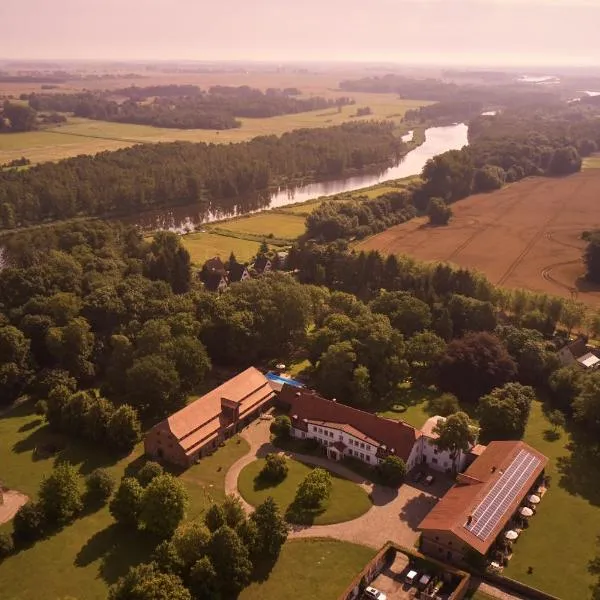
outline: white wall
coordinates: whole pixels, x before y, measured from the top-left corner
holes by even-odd
[[[438,450],[434,443],[434,440],[424,435],[420,438],[420,463],[425,464],[430,468],[444,472],[449,469],[452,469],[453,461],[450,453],[446,451],[442,451]],[[457,469],[462,471],[466,457],[461,451],[455,461]]]

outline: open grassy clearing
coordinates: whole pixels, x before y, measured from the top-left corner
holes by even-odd
[[[378,412],[379,416],[395,420],[401,420],[417,428],[421,428],[425,422],[432,414],[428,407],[428,401],[440,395],[438,391],[433,388],[429,388],[415,387],[408,383],[405,383],[398,386],[398,391],[395,403],[405,406],[406,410],[402,411],[394,410],[391,407],[384,411]]]
[[[221,235],[208,233],[193,233],[182,237],[183,244],[190,254],[192,263],[196,265],[200,266],[207,260],[215,256],[220,256],[222,260],[228,259],[229,255],[233,251],[238,261],[245,262],[256,255],[260,246],[259,242]]]
[[[596,154],[589,157],[584,158],[583,163],[583,170],[590,169],[600,169],[600,154]]]
[[[305,219],[301,216],[271,211],[219,223],[219,229],[226,231],[230,231],[236,234],[247,234],[264,236],[265,238],[269,237],[282,238],[293,240],[303,234],[305,230]]]
[[[1,597],[12,600],[38,600],[42,598],[84,597],[88,600],[104,600],[107,595],[107,585],[111,584],[131,566],[148,559],[152,546],[142,535],[133,535],[118,528],[106,508],[86,514],[58,533],[0,562]],[[33,448],[56,438],[32,411],[31,403],[24,403],[0,418],[0,459],[2,484],[34,497],[43,476],[51,470],[56,459],[67,460],[78,466],[83,476],[97,467],[107,468],[117,480],[143,463],[141,443],[129,456],[117,461],[98,448],[70,442],[56,458],[37,460],[33,457]],[[248,451],[247,442],[233,438],[221,449],[181,475],[191,500],[187,518],[199,517],[213,499],[218,502],[224,498],[224,477],[229,466]],[[12,524],[0,525],[0,531],[12,531]]]
[[[252,505],[256,506],[271,495],[284,512],[293,502],[298,486],[310,471],[312,467],[292,459],[288,459],[288,465],[289,469],[287,477],[279,484],[271,485],[261,481],[258,476],[265,463],[264,458],[248,464],[241,472],[238,481],[238,489],[243,498]],[[372,504],[365,490],[352,482],[332,474],[333,484],[330,497],[322,509],[310,515],[312,524],[323,525],[347,521],[357,518],[371,508]]]
[[[135,143],[147,143],[181,141],[217,143],[225,143],[246,141],[260,135],[279,135],[297,128],[329,127],[350,121],[376,119],[391,119],[398,123],[407,110],[432,103],[425,101],[399,99],[395,94],[376,94],[356,93],[351,95],[356,101],[355,105],[342,107],[341,113],[334,108],[260,119],[240,119],[243,125],[239,128],[221,131],[209,130],[183,130],[160,128],[149,126],[98,121],[71,117],[65,125],[42,131],[0,135],[0,164],[25,156],[35,163],[84,154],[90,154],[129,146]],[[358,118],[354,116],[357,108],[371,106],[372,115]],[[350,95],[336,90],[324,95],[335,97]]]
[[[240,600],[255,600],[280,599],[311,600],[315,598],[322,600],[336,600],[365,565],[373,558],[375,551],[362,546],[330,539],[308,539],[306,540],[290,540],[284,546],[278,560],[266,581],[253,583],[241,593]]]

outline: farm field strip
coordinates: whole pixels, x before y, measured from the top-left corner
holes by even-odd
[[[600,225],[600,209],[595,202],[600,184],[600,170],[589,170],[564,178],[529,178],[493,193],[474,195],[453,205],[454,216],[449,225],[444,227],[429,227],[423,219],[417,219],[391,228],[358,244],[357,249],[378,250],[384,253],[407,254],[419,260],[453,262],[461,266],[481,271],[493,282],[511,288],[524,288],[539,292],[571,297],[592,305],[600,305],[600,289],[588,285],[582,278],[584,271],[582,255],[585,244],[580,238],[582,232]]]

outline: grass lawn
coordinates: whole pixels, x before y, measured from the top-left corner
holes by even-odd
[[[594,155],[583,159],[583,170],[590,169],[595,169],[600,168],[600,154],[596,154]]]
[[[240,600],[294,599],[299,600],[336,600],[339,596],[374,555],[375,551],[362,546],[330,539],[289,540],[284,546],[278,560],[266,581],[253,583],[240,594]]]
[[[265,463],[264,458],[248,464],[241,472],[238,481],[239,492],[248,503],[255,506],[265,500],[268,496],[272,496],[284,512],[294,500],[297,488],[301,482],[312,469],[312,467],[292,459],[288,459],[289,470],[286,479],[274,486],[266,486],[256,479]],[[319,512],[310,515],[311,524],[320,525],[336,523],[352,520],[360,516],[370,509],[372,505],[366,491],[351,481],[332,475],[333,484],[330,498]]]
[[[524,440],[548,456],[550,460],[547,471],[552,477],[550,488],[540,504],[537,513],[531,520],[531,525],[515,545],[515,552],[504,574],[562,598],[576,598],[584,600],[590,596],[589,586],[593,583],[593,578],[587,573],[587,563],[597,552],[596,539],[600,532],[600,475],[598,466],[593,457],[586,455],[584,450],[575,446],[572,454],[568,448],[569,438],[565,432],[557,441],[547,441],[543,432],[552,428],[542,411],[542,403],[534,403]],[[533,573],[529,576],[526,569],[533,566]]]
[[[395,420],[401,420],[419,429],[432,414],[428,409],[428,401],[441,393],[433,388],[414,387],[411,383],[403,383],[398,386],[398,392],[396,402],[402,404],[407,407],[405,411],[401,412],[390,409],[392,408],[376,413],[380,416]]]
[[[241,128],[221,131],[209,130],[184,130],[161,128],[143,125],[125,124],[70,117],[66,125],[41,131],[0,135],[0,164],[25,156],[33,162],[51,161],[82,154],[89,154],[131,146],[135,143],[147,143],[179,141],[218,143],[243,142],[260,135],[280,134],[299,128],[329,127],[350,121],[391,118],[399,124],[406,110],[433,103],[425,101],[400,99],[396,94],[380,94],[333,92],[327,95],[331,97],[350,96],[356,100],[356,105],[343,107],[340,113],[334,108],[261,119],[241,119]],[[360,106],[371,106],[372,115],[360,118],[353,117]]]
[[[152,547],[142,536],[125,533],[115,526],[107,507],[80,518],[60,532],[0,562],[1,598],[9,600],[33,600],[68,597],[103,600],[107,597],[107,584],[111,584],[132,565],[147,560]],[[55,459],[34,460],[33,449],[53,437],[39,417],[32,413],[31,403],[24,403],[0,418],[0,476],[4,485],[34,497],[43,476],[51,470]],[[248,450],[247,442],[233,438],[213,455],[187,471],[182,476],[190,497],[189,519],[198,516],[208,505],[211,499],[218,501],[224,498],[223,482],[228,467]],[[69,442],[59,456],[78,466],[81,473],[86,474],[97,467],[106,467],[117,480],[128,470],[141,464],[142,445],[137,446],[130,456],[117,461],[97,448]],[[10,522],[0,526],[0,530],[10,532],[12,528]]]
[[[283,212],[304,217],[310,214],[323,203],[326,199],[328,200],[330,198],[322,198],[301,203],[290,206],[282,207],[279,210]]]
[[[260,246],[259,242],[252,241],[210,233],[193,233],[184,236],[181,238],[185,247],[191,255],[191,260],[193,264],[200,266],[207,260],[215,256],[220,256],[222,260],[227,260],[232,250],[238,261],[245,262],[256,255]]]
[[[305,220],[302,216],[277,212],[266,212],[247,217],[239,218],[218,224],[221,229],[233,232],[236,234],[245,234],[260,235],[266,238],[272,233],[272,237],[294,240],[305,232]]]

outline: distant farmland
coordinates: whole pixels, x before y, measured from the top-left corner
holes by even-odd
[[[143,125],[125,124],[76,118],[70,118],[66,124],[59,127],[30,132],[0,135],[0,165],[24,156],[34,163],[57,160],[81,154],[89,154],[126,147],[139,143],[150,143],[179,141],[223,143],[246,141],[260,135],[281,134],[294,129],[332,126],[357,119],[354,115],[359,107],[370,106],[372,115],[360,117],[360,120],[379,119],[390,119],[399,123],[406,110],[432,103],[425,101],[399,99],[395,94],[375,94],[330,92],[321,94],[329,97],[350,96],[356,100],[356,104],[342,107],[339,113],[335,108],[267,118],[254,119],[242,118],[242,128],[220,131],[199,129],[189,130],[166,129]]]
[[[579,300],[591,305],[600,305],[600,288],[591,286],[581,279],[585,270],[581,255],[586,244],[580,238],[582,231],[600,227],[600,169],[591,169],[572,176],[558,179],[531,178],[490,194],[475,195],[453,204],[454,217],[447,227],[429,227],[424,218],[414,220],[387,230],[360,243],[357,248],[367,250],[375,249],[387,254],[406,254],[421,260],[450,262],[482,272],[495,284],[510,288],[523,288]]]

